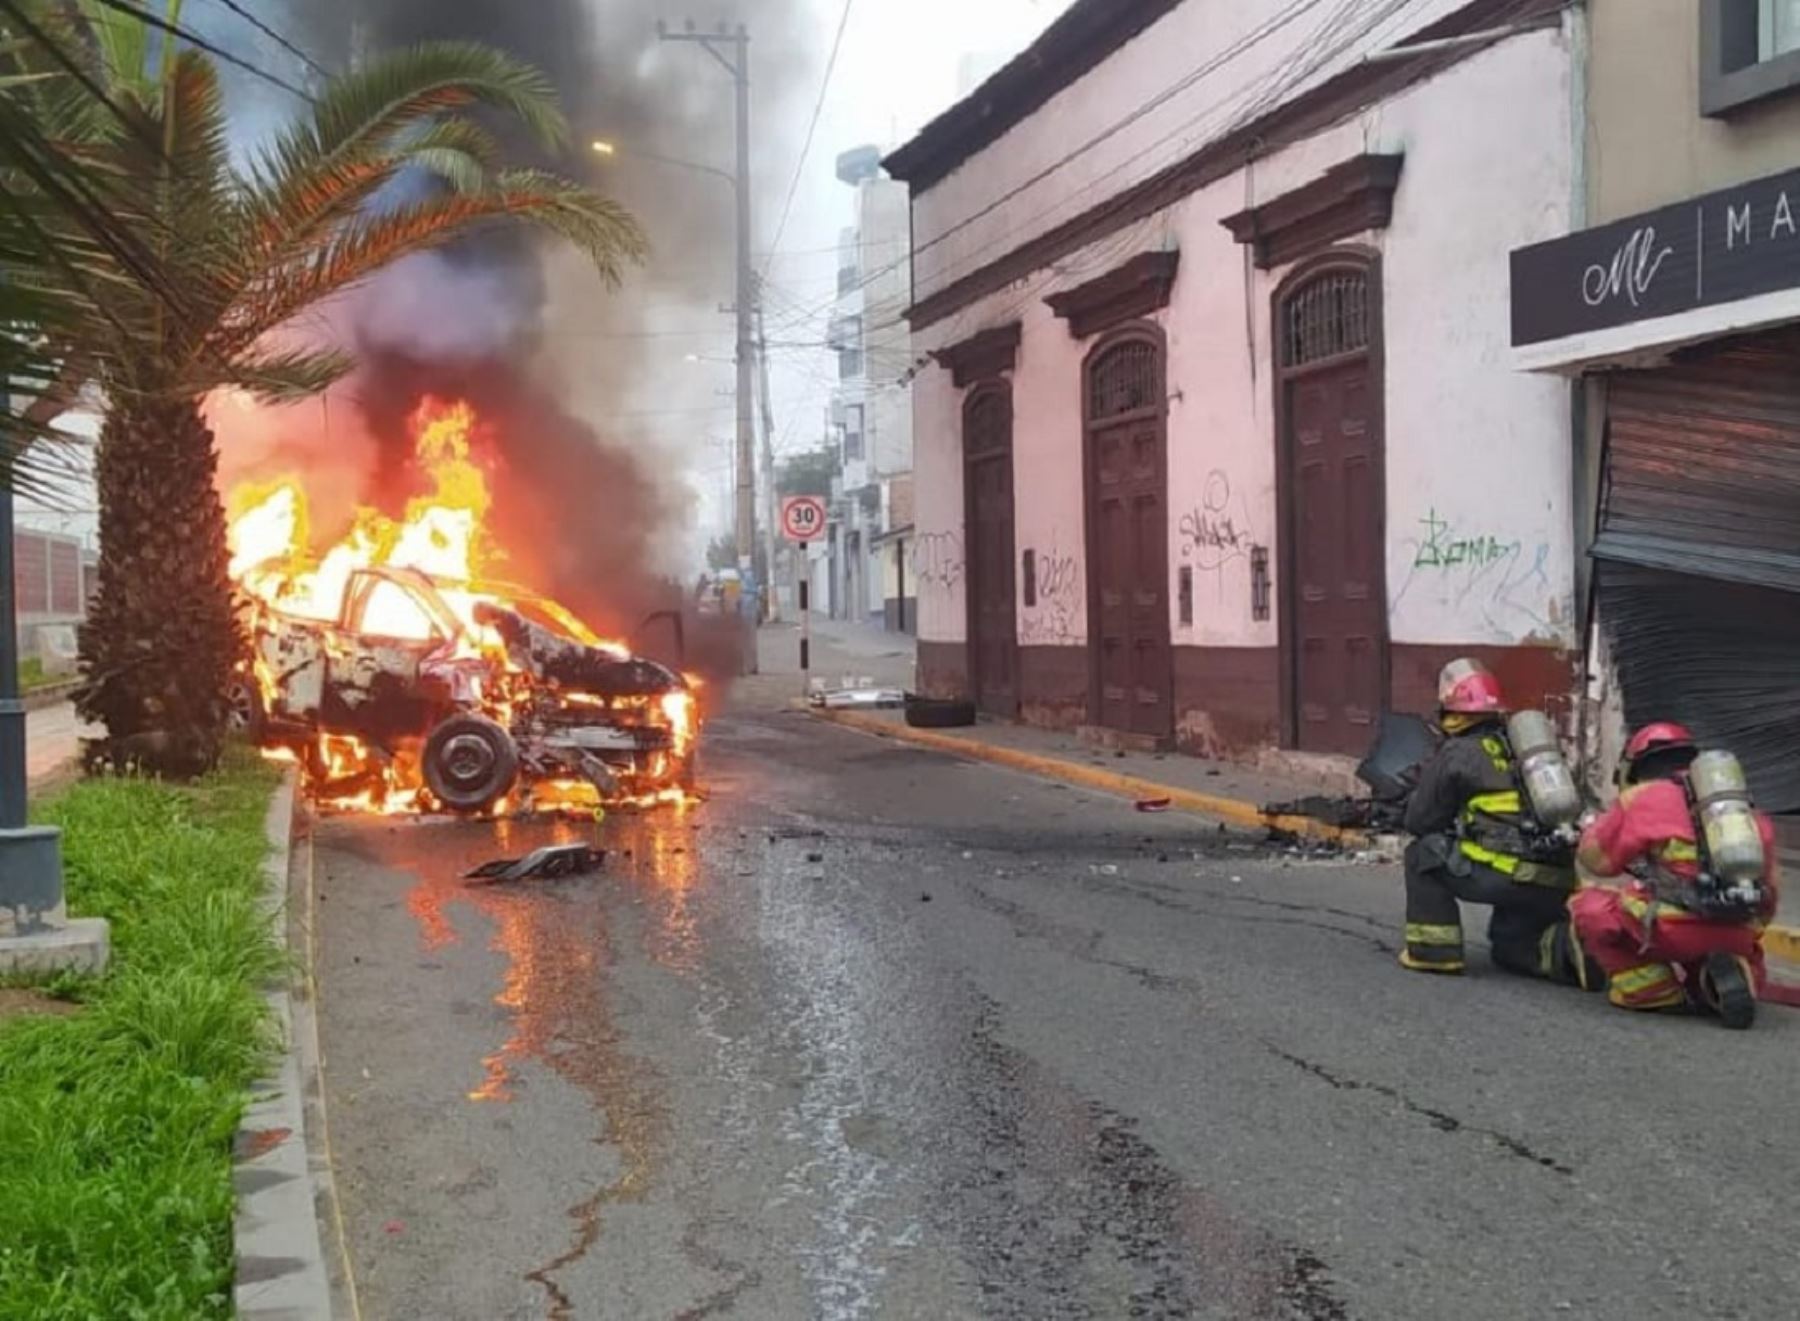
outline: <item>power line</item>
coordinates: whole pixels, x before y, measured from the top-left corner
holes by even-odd
[[[846,0],[802,149],[785,201],[780,221],[770,246],[769,260],[765,264],[765,275],[773,262],[775,253],[779,248],[791,215],[792,209],[827,98],[855,0]]]
[[[1095,135],[1091,137],[1010,190],[894,262],[870,273],[859,283],[861,289],[900,268],[908,261],[937,247],[983,219],[1151,113],[1210,74],[1222,68],[1319,5],[1324,0],[1298,0],[1290,8],[1270,18]],[[1181,130],[1177,129],[1151,145],[1160,145]],[[1001,240],[1022,229],[1016,225],[1000,236]],[[968,260],[993,246],[992,242],[964,260]]]
[[[236,0],[216,0],[222,5],[272,40],[321,78],[330,79],[333,75],[307,52],[252,12],[247,9]]]
[[[168,35],[175,36],[217,59],[240,69],[310,104],[315,102],[310,93],[242,58],[232,54],[188,29],[122,0],[96,0],[102,6],[132,18]]]

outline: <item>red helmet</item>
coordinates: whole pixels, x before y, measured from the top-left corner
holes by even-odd
[[[1691,731],[1683,725],[1672,722],[1658,722],[1643,727],[1633,734],[1626,745],[1619,773],[1621,784],[1633,784],[1639,779],[1638,771],[1643,760],[1661,753],[1674,752],[1696,753],[1698,749],[1697,741]]]
[[[1438,691],[1438,706],[1442,713],[1474,715],[1500,713],[1507,709],[1504,694],[1496,677],[1479,661],[1465,658],[1452,661],[1441,673]]]

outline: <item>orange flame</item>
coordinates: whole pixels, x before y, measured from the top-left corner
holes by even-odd
[[[315,551],[305,484],[297,477],[240,485],[228,497],[230,574],[247,597],[281,616],[335,625],[346,619],[346,597],[355,574],[364,569],[414,570],[431,578],[454,619],[453,658],[484,661],[502,676],[501,688],[528,681],[511,660],[500,636],[475,618],[478,605],[510,603],[494,589],[477,586],[504,558],[486,530],[493,499],[485,474],[472,455],[479,419],[470,403],[425,397],[408,420],[414,452],[430,489],[410,500],[398,520],[373,509],[359,509],[349,530],[333,544]],[[326,804],[342,810],[398,813],[418,810],[421,784],[416,766],[383,766],[373,750],[354,736],[321,735],[304,764]],[[391,583],[379,582],[357,603],[364,636],[400,642],[433,640],[441,632],[410,597]],[[590,783],[538,783],[522,798],[536,810],[588,812],[599,806],[599,791]],[[676,758],[686,760],[698,738],[698,713],[691,693],[676,692],[660,697],[660,714],[670,729]],[[559,604],[538,598],[536,607],[582,643],[629,656],[624,645],[603,641]],[[266,703],[274,707],[280,688],[259,648],[252,667]],[[483,708],[506,724],[510,715],[509,692],[481,692]]]

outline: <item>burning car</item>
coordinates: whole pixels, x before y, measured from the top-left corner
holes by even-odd
[[[329,623],[285,613],[256,596],[244,600],[245,620],[254,650],[251,666],[234,697],[234,712],[262,744],[291,749],[306,765],[317,793],[327,800],[370,797],[384,807],[391,795],[429,794],[429,804],[458,813],[489,812],[520,788],[534,807],[645,799],[692,783],[694,698],[685,679],[664,666],[602,643],[556,603],[510,588],[440,582],[417,570],[383,567],[356,570],[349,578],[339,619]]]
[[[231,567],[250,653],[231,698],[235,720],[264,746],[300,759],[314,797],[328,807],[389,812],[436,809],[471,815],[514,809],[557,810],[685,798],[692,782],[699,713],[692,684],[673,670],[599,638],[560,604],[528,590],[481,578],[486,487],[467,447],[474,414],[465,406],[426,401],[415,420],[419,458],[435,489],[413,500],[399,519],[364,510],[348,534],[320,554],[307,544],[306,491],[296,479],[234,494]]]

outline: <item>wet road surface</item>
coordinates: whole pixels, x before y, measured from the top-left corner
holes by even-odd
[[[710,728],[705,806],[607,821],[604,873],[486,889],[458,879],[475,863],[594,833],[571,826],[326,820],[305,849],[318,886],[322,1040],[340,1190],[365,1318],[944,1318],[1755,1317],[1792,1314],[1800,1262],[1788,1248],[1800,1142],[1789,1119],[1800,1017],[1776,1009],[1747,1037],[1697,1022],[1635,1019],[1572,993],[1488,973],[1450,982],[1405,975],[1393,965],[1398,873],[1272,856],[1190,818],[1139,816],[1118,802],[816,724],[797,714],[747,711]]]

